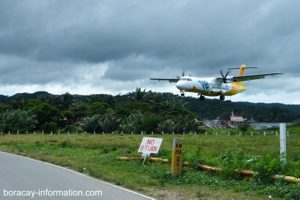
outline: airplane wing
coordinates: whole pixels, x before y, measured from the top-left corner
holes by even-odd
[[[268,76],[273,76],[282,74],[284,73],[279,73],[275,72],[277,73],[273,73],[257,74],[252,75],[236,76],[229,79],[228,80],[235,82],[247,81],[259,79],[262,79]]]
[[[164,78],[151,78],[150,80],[164,81],[174,82],[178,82],[180,80],[177,78],[170,78],[172,79]]]

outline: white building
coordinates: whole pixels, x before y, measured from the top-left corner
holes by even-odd
[[[241,116],[240,115],[236,115],[232,112],[231,116],[230,117],[230,121],[234,123],[240,123],[245,121],[247,119],[245,119]]]

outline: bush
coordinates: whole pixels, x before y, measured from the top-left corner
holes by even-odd
[[[84,118],[83,122],[80,124],[82,129],[90,133],[97,132],[103,132],[101,131],[107,132],[111,132],[117,130],[119,123],[120,120],[116,117],[112,115],[105,114],[103,115],[96,115],[92,117],[88,117]]]
[[[79,127],[74,125],[67,125],[63,130],[64,133],[77,133],[82,131],[83,130]]]
[[[167,133],[171,133],[173,132],[175,127],[175,123],[170,119],[168,119],[160,123],[159,124],[157,130],[158,132],[162,132],[163,131]]]
[[[253,167],[252,165],[252,169],[258,173],[255,177],[257,179],[268,182],[272,181],[271,177],[277,174],[283,174],[285,171],[285,165],[280,161],[280,157],[276,157],[269,155],[265,155],[267,156],[258,157],[255,161]]]
[[[42,128],[42,130],[46,133],[57,132],[58,128],[57,124],[54,122],[47,122],[43,124],[41,128]]]
[[[2,113],[2,117],[0,119],[0,127],[1,131],[6,132],[10,132],[8,131],[15,132],[19,131],[20,133],[24,133],[27,131],[33,131],[36,127],[37,123],[36,116],[32,115],[26,111],[19,110],[16,110],[12,111],[7,111]]]
[[[250,128],[250,124],[247,122],[245,122],[238,125],[239,130],[243,132],[244,133]]]
[[[225,153],[221,155],[220,160],[221,166],[223,170],[221,172],[225,177],[239,179],[243,176],[235,172],[235,170],[240,169],[245,169],[249,167],[249,164],[251,160],[249,157],[247,157],[243,151],[233,152],[229,151],[225,151]]]
[[[258,157],[252,157],[246,156],[244,152],[242,151],[234,152],[226,151],[225,153],[221,155],[220,159],[222,170],[222,175],[232,178],[242,178],[240,177],[242,176],[235,172],[235,170],[240,169],[251,169],[258,173],[255,177],[255,179],[260,181],[267,182],[273,181],[271,177],[277,174],[283,174],[286,170],[286,168],[284,164],[280,161],[280,156],[276,157],[269,155],[262,156]]]

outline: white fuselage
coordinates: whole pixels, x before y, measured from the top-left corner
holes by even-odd
[[[237,83],[224,83],[221,81],[217,81],[217,79],[215,78],[201,78],[188,76],[184,76],[180,78],[181,79],[177,82],[176,87],[182,92],[192,92],[200,94],[198,95],[213,96],[217,96],[221,95],[230,96],[243,91],[245,90],[244,86]]]

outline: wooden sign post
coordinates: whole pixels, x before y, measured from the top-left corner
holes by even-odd
[[[181,175],[182,171],[183,161],[183,140],[181,139],[174,139],[173,141],[172,152],[172,156],[171,171],[173,176],[177,176]]]

